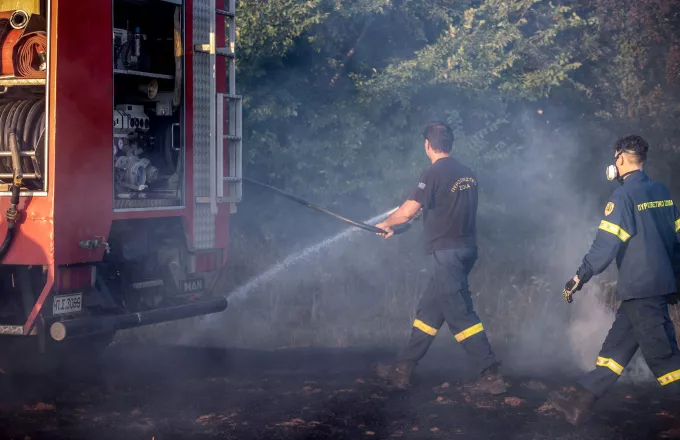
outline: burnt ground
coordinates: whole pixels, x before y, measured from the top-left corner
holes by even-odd
[[[21,440],[64,439],[130,440],[135,439],[397,439],[633,439],[680,438],[680,409],[660,399],[657,390],[620,385],[598,404],[596,416],[584,427],[576,429],[558,419],[552,409],[544,404],[548,390],[568,384],[568,377],[550,381],[510,375],[511,390],[505,397],[483,398],[467,396],[451,372],[434,361],[418,370],[413,388],[408,391],[389,391],[371,378],[370,363],[391,358],[390,353],[368,350],[334,349],[286,349],[271,351],[230,350],[150,345],[118,345],[110,348],[100,368],[50,379],[0,377],[0,438]]]

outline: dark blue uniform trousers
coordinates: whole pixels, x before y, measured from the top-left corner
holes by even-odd
[[[445,321],[456,339],[476,362],[480,372],[495,364],[496,360],[480,319],[474,310],[472,299],[469,287],[468,277],[477,259],[477,248],[459,248],[458,249],[438,250],[432,254],[434,269],[431,279],[418,304],[417,312],[409,342],[399,355],[398,360],[415,364],[425,355],[438,331]]]
[[[680,392],[680,351],[677,344],[673,324],[669,316],[667,300],[665,296],[624,300],[616,313],[615,321],[604,342],[596,363],[597,367],[585,375],[579,383],[598,397],[602,397],[621,375],[625,367],[631,360],[638,348],[640,348],[648,366],[664,389],[673,394]]]

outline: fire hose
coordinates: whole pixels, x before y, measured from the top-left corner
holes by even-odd
[[[46,56],[47,38],[45,32],[32,32],[26,34],[21,37],[14,48],[13,61],[14,66],[17,77],[29,78],[33,79],[38,78],[43,78],[46,76],[47,60]]]
[[[0,171],[4,173],[12,173],[10,208],[6,211],[7,231],[0,247],[0,261],[4,258],[11,246],[15,237],[19,218],[19,212],[18,207],[21,189],[24,185],[24,170],[33,175],[27,182],[27,189],[35,189],[39,187],[44,148],[43,142],[45,117],[44,108],[44,100],[34,100],[16,100],[0,105],[0,151],[10,151],[11,157],[0,159]],[[33,155],[21,157],[20,152],[33,151]]]
[[[368,231],[379,234],[385,234],[386,231],[371,225],[365,223],[352,220],[341,216],[326,209],[313,204],[292,194],[286,192],[282,190],[255,180],[243,177],[243,180],[269,190],[274,192],[293,201],[306,207],[328,215],[349,224]],[[411,225],[408,223],[394,228],[394,233],[399,234],[404,232],[409,229]]]
[[[16,135],[17,149],[21,152],[34,153],[20,157],[23,172],[32,176],[25,176],[27,189],[39,189],[44,167],[44,149],[45,103],[44,99],[29,99],[27,100],[14,100],[0,103],[0,151],[6,152],[11,151],[10,138],[11,132]],[[0,173],[14,173],[13,159],[3,156],[0,160]]]
[[[12,156],[13,169],[13,181],[11,189],[11,196],[10,207],[6,212],[7,229],[4,240],[0,246],[0,261],[3,259],[9,250],[16,234],[17,222],[19,215],[18,207],[20,195],[20,190],[23,183],[23,175],[19,153],[19,149],[15,133],[13,131],[9,136],[9,143]]]

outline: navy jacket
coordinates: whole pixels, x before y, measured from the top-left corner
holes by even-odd
[[[615,258],[619,272],[617,288],[617,299],[624,300],[665,295],[676,292],[676,277],[680,279],[680,217],[678,209],[671,198],[670,192],[666,186],[652,180],[642,171],[637,171],[625,177],[624,184],[615,190],[607,205],[595,239],[577,274],[584,284],[592,277],[604,271]]]

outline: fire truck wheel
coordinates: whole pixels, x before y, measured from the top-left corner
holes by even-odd
[[[0,338],[0,371],[7,375],[48,375],[64,373],[68,374],[84,372],[91,372],[96,369],[97,364],[106,349],[113,339],[115,332],[111,332],[59,342],[47,339],[44,352],[40,350],[38,337],[8,337]]]

